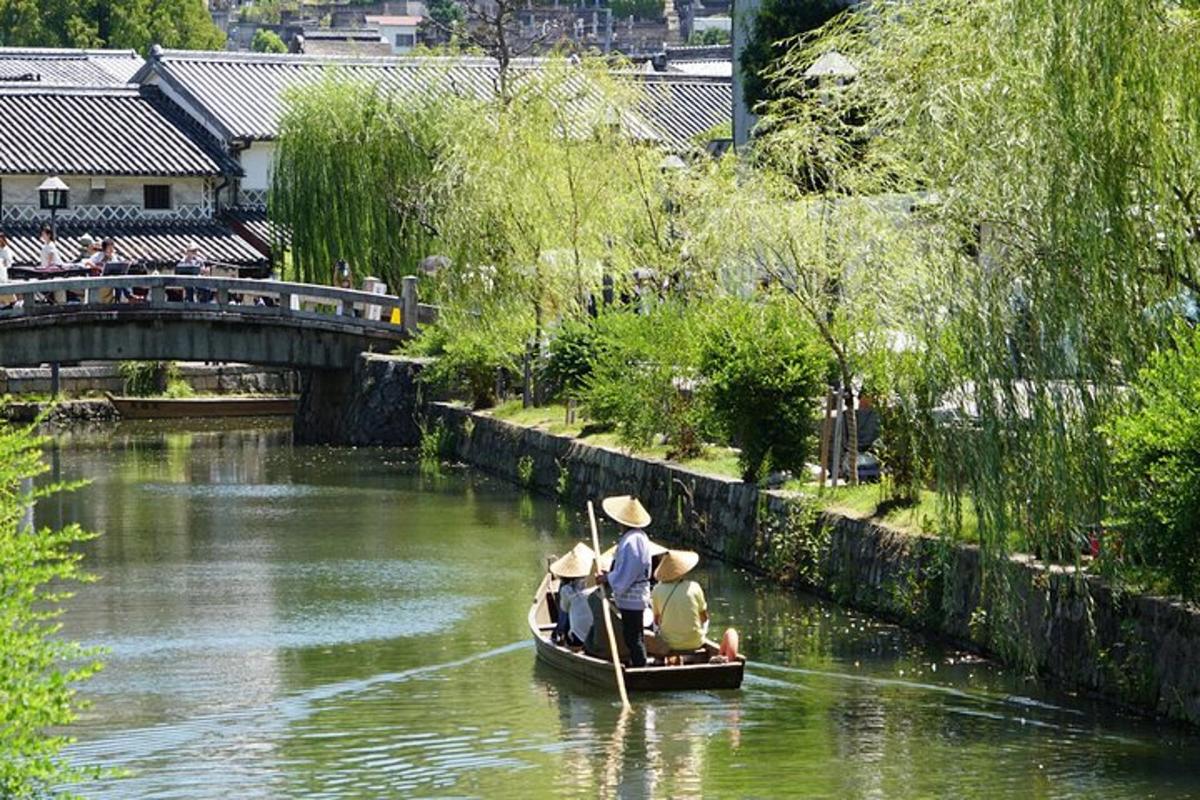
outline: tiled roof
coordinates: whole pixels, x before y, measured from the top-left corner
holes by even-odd
[[[496,92],[498,70],[493,60],[480,58],[346,58],[284,54],[263,54],[164,50],[156,52],[134,80],[145,82],[157,73],[167,86],[194,104],[229,139],[275,139],[284,109],[286,90],[316,84],[333,71],[354,79],[373,82],[388,91],[403,95],[437,88],[485,98]],[[660,126],[647,124],[645,120],[632,118],[625,121],[631,135],[646,140],[657,140]],[[517,75],[539,68],[540,61],[524,59],[512,68]],[[571,91],[576,101],[588,93]]]
[[[46,85],[103,86],[127,83],[143,64],[143,60],[134,50],[91,50],[32,48],[0,48],[0,85],[15,83],[34,83]]]
[[[729,60],[715,60],[707,61],[696,60],[692,61],[669,62],[666,71],[694,76],[725,78],[731,80],[733,73],[733,62]]]
[[[642,82],[643,90],[637,102],[637,110],[651,125],[668,148],[680,152],[689,150],[696,145],[700,137],[719,125],[732,122],[732,85],[730,79],[716,79],[654,73],[632,73],[634,78]]]
[[[420,25],[422,21],[422,17],[418,16],[404,15],[368,15],[365,18],[368,23],[388,27],[402,27],[406,26],[413,27]]]
[[[81,250],[77,240],[86,233],[98,239],[112,238],[119,257],[125,260],[143,260],[157,268],[172,266],[181,258],[188,243],[193,241],[200,245],[201,253],[208,261],[246,267],[251,266],[265,267],[270,260],[229,227],[215,222],[144,222],[96,223],[60,222],[57,226],[59,252],[64,261],[75,261]],[[20,223],[3,226],[9,237],[16,266],[36,266],[40,259],[39,223]]]
[[[92,88],[0,83],[0,174],[44,175],[49,174],[180,176],[215,176],[231,169],[227,159],[188,128],[194,124],[152,88],[124,87]]]
[[[291,242],[288,230],[270,221],[266,210],[240,207],[225,209],[223,216],[234,230],[264,254],[270,254],[280,242],[285,246]]]

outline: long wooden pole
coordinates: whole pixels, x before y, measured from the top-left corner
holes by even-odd
[[[596,590],[600,592],[603,617],[615,673],[617,687],[624,710],[629,710],[631,706],[628,699],[622,668],[620,663],[618,650],[607,599],[602,585]],[[593,566],[593,572],[595,576],[599,576],[600,567],[599,562],[600,550],[596,518],[593,503],[589,500],[587,505],[588,509],[594,553]]]

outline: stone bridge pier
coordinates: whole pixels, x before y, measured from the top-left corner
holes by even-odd
[[[421,436],[418,414],[422,400],[419,375],[427,360],[363,352],[350,370],[312,369],[300,371],[301,391],[293,427],[295,444],[417,446]]]

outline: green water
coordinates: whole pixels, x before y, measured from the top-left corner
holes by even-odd
[[[1114,714],[1111,710],[1018,679],[999,668],[826,602],[767,586],[711,562],[698,572],[718,626],[735,624],[752,663],[741,691],[634,696],[634,713],[623,719],[611,693],[580,688],[536,666],[524,616],[547,553],[561,553],[583,529],[581,516],[470,470],[425,475],[401,454],[384,450],[293,448],[285,430],[183,431],[145,426],[64,438],[48,453],[59,478],[90,478],[91,486],[41,505],[39,522],[78,521],[105,534],[87,547],[86,563],[101,579],[77,593],[65,618],[67,635],[110,648],[106,669],[84,691],[92,705],[76,727],[72,759],[128,770],[128,777],[81,788],[95,798],[460,797],[1158,798],[1200,797],[1200,737],[1187,730]]]

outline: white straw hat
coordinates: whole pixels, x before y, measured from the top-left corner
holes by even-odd
[[[581,542],[576,544],[572,550],[552,563],[549,568],[550,572],[558,577],[570,579],[584,577],[591,574],[594,555],[592,548]]]
[[[681,550],[671,550],[664,557],[655,571],[654,576],[659,582],[669,582],[677,580],[692,570],[699,563],[699,554],[693,551]]]
[[[602,508],[609,517],[618,523],[628,528],[643,528],[651,524],[651,516],[637,498],[626,495],[605,498],[602,502]]]

